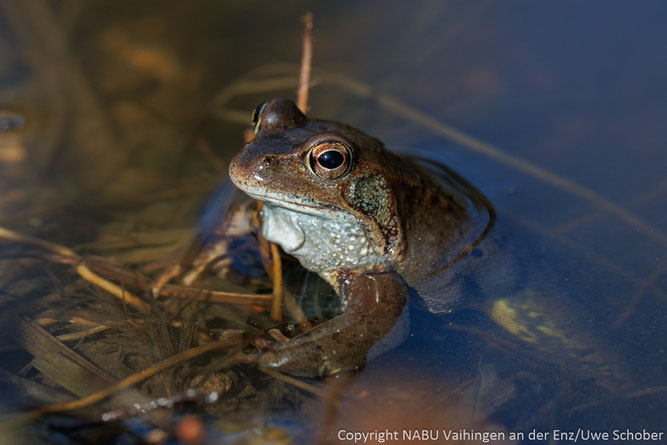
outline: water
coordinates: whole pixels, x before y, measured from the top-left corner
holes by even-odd
[[[391,149],[445,163],[482,191],[495,206],[498,223],[480,250],[485,266],[474,270],[461,266],[447,292],[463,293],[465,302],[450,314],[433,314],[416,298],[411,303],[412,331],[407,343],[371,362],[346,395],[338,425],[347,431],[423,428],[460,428],[524,433],[562,429],[665,431],[665,251],[667,246],[665,84],[666,7],[660,2],[539,3],[527,2],[430,2],[416,4],[340,2],[328,5],[200,2],[185,9],[179,2],[75,2],[47,5],[48,17],[5,3],[0,10],[0,225],[114,260],[150,274],[154,263],[173,254],[195,227],[206,199],[224,177],[229,160],[239,149],[254,106],[274,96],[294,97],[293,79],[277,82],[282,88],[239,93],[239,80],[294,77],[300,56],[301,14],[311,9],[315,18],[314,84],[310,103],[312,115],[347,122],[380,139]],[[318,427],[321,400],[246,368],[229,376],[237,389],[213,413],[241,430],[257,418],[296,437],[307,437]],[[38,249],[3,242],[0,249],[0,296],[4,314],[36,304],[46,295],[78,279],[71,266],[42,260]],[[107,308],[102,321],[129,338],[147,338],[125,363],[116,355],[94,362],[117,379],[168,357],[188,343],[188,334],[171,328],[148,330],[137,324],[125,327],[122,310]],[[72,315],[92,318],[106,297],[83,283],[30,316],[58,320],[45,328],[54,335],[74,329],[67,322]],[[531,344],[493,323],[500,309],[519,305],[543,326],[556,326],[575,339],[574,356],[559,349],[553,335]],[[2,338],[3,370],[18,376],[31,358],[6,331]],[[119,343],[92,337],[74,349],[97,359]],[[187,313],[192,319],[246,320],[248,309],[216,309],[207,314]],[[188,369],[173,373],[174,387],[161,382],[143,387],[157,397],[186,384]],[[24,386],[10,385],[2,404],[14,411],[26,401]],[[58,398],[50,393],[30,399],[33,407]],[[31,382],[45,381],[34,368],[24,375]],[[251,312],[261,330],[266,320]]]

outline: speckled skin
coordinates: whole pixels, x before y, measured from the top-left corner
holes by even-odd
[[[229,172],[234,184],[252,197],[264,202],[263,231],[266,238],[281,245],[284,250],[298,258],[304,267],[319,274],[332,285],[343,301],[344,313],[283,344],[274,345],[259,354],[259,364],[297,375],[324,375],[363,366],[369,349],[392,329],[404,309],[408,286],[418,286],[462,253],[461,245],[469,243],[467,202],[435,180],[421,167],[386,150],[380,141],[342,123],[306,118],[289,99],[275,99],[264,105],[259,118],[256,137],[232,160]],[[308,156],[311,148],[324,140],[338,141],[350,149],[350,164],[345,174],[334,179],[323,179],[310,168]]]

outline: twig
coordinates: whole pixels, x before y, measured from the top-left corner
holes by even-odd
[[[0,226],[0,237],[9,240],[42,248],[62,256],[71,258],[75,261],[80,259],[79,255],[69,248],[34,237],[22,234]]]
[[[142,301],[137,297],[120,287],[96,274],[92,271],[89,268],[85,263],[80,263],[76,268],[76,272],[83,278],[88,281],[103,289],[130,305],[142,310],[150,310],[150,305]]]
[[[286,308],[290,315],[298,324],[301,330],[305,332],[312,329],[312,325],[301,308],[292,295],[287,289],[283,289],[283,302]]]
[[[99,326],[89,329],[56,336],[57,339],[63,342],[67,341],[76,340],[87,337],[87,336],[102,332],[109,329],[109,327],[104,325],[99,325]]]
[[[264,373],[276,379],[284,382],[293,386],[304,390],[313,394],[317,396],[322,396],[323,392],[320,388],[316,386],[303,381],[282,373],[269,368],[265,368],[259,367],[258,369]]]
[[[42,248],[66,258],[66,260],[76,264],[75,269],[78,274],[87,281],[105,290],[124,301],[126,303],[133,306],[138,309],[146,310],[151,309],[149,305],[125,290],[101,277],[90,270],[81,257],[72,250],[64,246],[27,235],[22,234],[2,227],[0,227],[0,238],[2,238],[17,242]]]
[[[270,244],[272,260],[273,282],[273,298],[271,308],[271,318],[273,321],[280,322],[283,320],[282,313],[283,292],[282,273],[282,264],[278,247],[274,242]]]
[[[305,114],[307,113],[310,78],[311,72],[313,47],[312,42],[313,18],[313,14],[309,12],[303,17],[304,25],[304,33],[302,59],[301,66],[297,99],[297,107]]]
[[[304,25],[304,31],[303,50],[297,98],[297,105],[304,114],[307,113],[308,103],[308,97],[312,59],[312,38],[313,20],[312,13],[308,13],[303,17]],[[283,296],[282,269],[279,250],[275,243],[270,243],[270,249],[272,260],[273,288],[273,297],[271,309],[271,319],[280,323],[283,319],[282,314]],[[304,317],[303,316],[299,322],[302,326]],[[290,305],[293,309],[295,305]]]

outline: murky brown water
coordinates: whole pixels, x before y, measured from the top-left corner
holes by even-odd
[[[96,272],[119,281],[119,269],[151,276],[177,258],[215,187],[226,178],[227,162],[240,149],[252,108],[273,96],[294,97],[302,29],[299,18],[308,9],[315,15],[314,83],[310,101],[311,115],[347,122],[384,141],[390,149],[446,163],[489,197],[499,215],[497,225],[479,254],[485,255],[484,268],[458,267],[446,292],[463,294],[465,303],[450,314],[430,314],[419,301],[411,303],[412,329],[408,342],[371,362],[356,383],[346,392],[336,431],[411,430],[415,428],[525,432],[524,444],[531,430],[665,431],[665,330],[667,223],[667,119],[665,6],[661,2],[625,3],[440,2],[340,3],[314,7],[305,3],[203,2],[186,6],[178,2],[44,2],[33,0],[0,6],[0,226],[104,258]],[[248,316],[260,331],[270,325],[265,315],[246,305],[188,305],[179,300],[166,305],[155,319],[140,321],[111,296],[80,280],[67,258],[24,243],[0,243],[0,302],[4,317],[0,337],[2,406],[8,413],[84,395],[194,346],[197,329],[177,327],[174,321],[200,322],[214,329],[245,328]],[[208,410],[211,441],[247,436],[251,426],[264,425],[261,434],[305,440],[319,425],[323,402],[309,392],[243,366],[220,374],[206,388],[227,389],[215,404],[192,403],[178,408],[174,417],[153,415],[140,421],[131,412],[119,423],[83,427],[104,412],[202,385],[202,369],[214,370],[216,359],[208,359],[171,369],[132,392],[70,418],[51,417],[51,427],[19,428],[31,439],[93,442],[106,435],[139,444],[154,427],[170,431],[184,412]],[[95,365],[91,384],[53,380],[54,342],[31,342],[43,329],[52,336],[90,328],[107,325],[108,331],[62,342]],[[266,281],[217,282],[212,278],[205,283],[234,291],[266,290]],[[292,288],[321,289],[322,284],[301,274],[292,279]]]

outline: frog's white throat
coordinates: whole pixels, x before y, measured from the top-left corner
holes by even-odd
[[[271,242],[279,244],[285,252],[291,254],[303,247],[306,239],[306,233],[298,223],[292,216],[295,212],[279,207],[275,207],[265,202],[263,208],[263,220],[262,233],[265,238]]]
[[[322,209],[316,213],[304,213],[265,201],[263,208],[263,235],[267,240],[279,244],[285,252],[296,257],[306,269],[321,274],[326,274],[335,270],[350,269],[361,272],[366,272],[376,268],[380,264],[386,265],[390,263],[380,254],[381,249],[376,247],[360,221],[352,215],[345,212]]]

